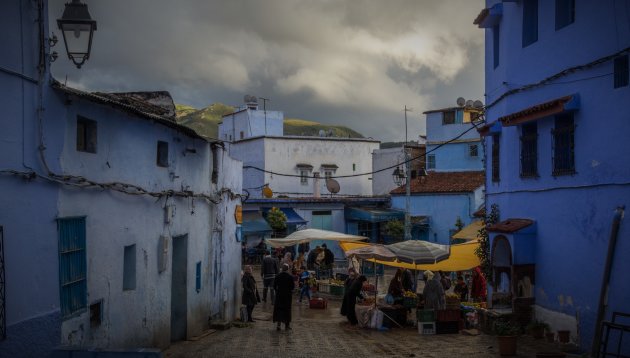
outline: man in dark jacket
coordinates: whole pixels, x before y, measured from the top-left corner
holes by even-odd
[[[272,305],[275,301],[274,280],[279,271],[279,263],[278,259],[272,256],[270,251],[264,256],[261,268],[261,274],[263,281],[263,297],[262,301],[266,303],[268,289],[272,290],[270,294]]]
[[[307,269],[310,270],[314,270],[317,257],[321,249],[318,245],[315,249],[309,251],[309,253],[307,257]]]
[[[281,323],[285,323],[285,330],[291,330],[290,324],[291,318],[292,295],[294,287],[294,281],[293,276],[288,272],[290,267],[286,264],[283,264],[281,273],[277,275],[274,281],[274,288],[276,291],[276,299],[273,312],[273,322],[277,322],[277,330],[281,330]]]

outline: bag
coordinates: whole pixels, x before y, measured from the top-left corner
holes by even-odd
[[[260,303],[261,301],[260,295],[258,289],[255,289],[255,294],[257,302]]]

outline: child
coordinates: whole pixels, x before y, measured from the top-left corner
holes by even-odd
[[[301,288],[300,293],[299,300],[300,304],[304,295],[310,300],[311,297],[310,292],[310,274],[308,270],[303,266],[301,268],[301,272],[299,280]]]

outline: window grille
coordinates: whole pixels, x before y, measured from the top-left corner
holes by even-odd
[[[538,176],[537,165],[537,123],[530,123],[522,126],[520,139],[521,145],[521,155],[520,159],[521,165],[521,177],[534,177]]]
[[[553,156],[552,160],[553,164],[553,174],[554,176],[575,174],[574,136],[575,128],[573,114],[569,113],[556,116],[555,121],[555,127],[552,131],[553,145]]]
[[[435,169],[436,167],[436,160],[435,155],[428,155],[427,158],[427,169]]]
[[[196,292],[200,292],[201,288],[201,261],[200,261],[196,263],[196,269],[195,282]]]
[[[300,183],[303,185],[307,185],[308,183],[308,175],[310,173],[306,170],[300,170]]]
[[[473,145],[469,145],[469,156],[472,157],[478,157],[478,145],[476,144],[471,144]]]
[[[443,123],[444,125],[449,124],[454,124],[456,115],[455,111],[447,111],[443,112]]]

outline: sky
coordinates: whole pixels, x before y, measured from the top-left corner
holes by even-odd
[[[268,98],[267,109],[283,111],[285,118],[299,118],[332,125],[345,125],[369,137],[385,142],[405,140],[404,105],[413,109],[407,113],[408,137],[411,141],[425,132],[423,111],[455,106],[456,97],[483,101],[483,49],[484,32],[471,23],[484,6],[484,0],[133,0],[84,1],[97,25],[90,59],[79,70],[67,59],[62,41],[58,45],[59,59],[51,65],[54,78],[77,88],[90,91],[113,92],[167,90],[177,103],[189,105],[199,109],[216,102],[237,106],[242,104],[245,94]],[[62,15],[65,0],[49,0],[50,30],[62,38],[55,21]]]

